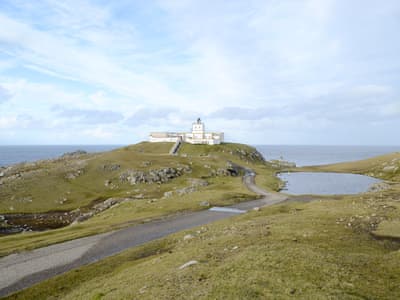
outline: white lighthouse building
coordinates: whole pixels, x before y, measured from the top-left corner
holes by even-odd
[[[204,123],[198,117],[197,121],[192,124],[192,131],[188,133],[164,132],[154,132],[150,133],[149,140],[151,142],[175,142],[178,140],[189,143],[194,144],[204,144],[213,145],[222,143],[224,140],[224,132],[206,132]]]

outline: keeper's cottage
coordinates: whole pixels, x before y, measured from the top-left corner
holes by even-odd
[[[205,126],[199,117],[197,121],[192,124],[192,131],[187,133],[165,132],[154,132],[150,133],[149,140],[151,142],[172,142],[181,141],[193,144],[204,144],[213,145],[222,143],[224,140],[224,132],[205,132]]]

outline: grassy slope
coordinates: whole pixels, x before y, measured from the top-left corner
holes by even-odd
[[[54,278],[13,296],[9,299],[29,299],[33,298],[48,299],[255,299],[280,299],[398,299],[400,295],[400,244],[391,240],[377,240],[371,234],[383,225],[398,233],[398,229],[388,225],[393,220],[400,220],[400,193],[394,185],[392,190],[345,197],[338,200],[323,199],[307,203],[288,203],[265,208],[258,212],[254,212],[184,232],[126,251],[121,254]],[[351,164],[358,173],[369,173],[368,163],[364,161]],[[383,173],[384,163],[379,157],[380,169],[374,160],[368,160],[375,173]],[[198,260],[197,264],[179,271],[179,266],[191,260]],[[194,239],[184,240],[185,234],[192,234]],[[325,171],[333,171],[336,166],[331,166]],[[398,174],[392,174],[391,178],[397,178]]]
[[[339,163],[335,164],[317,166],[303,167],[298,168],[295,170],[302,171],[320,171],[324,172],[329,171],[335,172],[363,174],[387,180],[400,181],[400,153],[396,152],[397,153],[393,153],[359,161]]]
[[[185,145],[182,150],[183,156],[171,156],[167,155],[172,143],[142,143],[108,152],[88,156],[88,165],[83,176],[77,178],[71,182],[64,180],[64,173],[59,162],[53,163],[56,167],[51,168],[47,177],[43,175],[37,177],[31,186],[24,182],[23,188],[25,192],[29,192],[34,199],[32,206],[28,207],[12,202],[8,199],[0,198],[4,208],[12,204],[18,210],[33,211],[40,211],[53,210],[60,206],[71,209],[85,205],[98,198],[117,197],[126,197],[141,194],[145,197],[127,202],[109,209],[82,223],[51,231],[20,234],[0,237],[0,256],[16,251],[35,248],[67,240],[115,229],[182,211],[205,209],[198,204],[203,201],[207,201],[212,205],[226,205],[245,200],[253,199],[257,196],[242,185],[240,177],[209,177],[210,168],[221,168],[226,166],[226,161],[230,160],[259,170],[268,170],[263,174],[264,178],[272,178],[273,170],[267,165],[259,161],[249,162],[232,151],[239,149],[244,149],[249,152],[255,149],[244,145],[234,144],[226,144],[218,146],[195,146]],[[179,165],[184,164],[191,166],[192,172],[163,184],[141,184],[133,186],[117,182],[118,174],[127,169],[144,169]],[[162,198],[165,192],[189,186],[191,178],[204,178],[209,182],[208,186],[200,187],[195,192],[180,196],[174,195],[168,198]],[[52,201],[55,194],[59,192],[56,188],[47,190],[40,185],[48,180],[55,180],[52,184],[56,187],[68,184],[70,202],[65,206]],[[121,170],[105,173],[99,170],[99,166],[109,163],[116,163],[121,165]],[[104,181],[110,178],[120,186],[116,189],[110,190],[104,186]],[[272,189],[276,184],[276,178],[263,182]],[[143,162],[151,162],[150,166],[143,166]],[[75,186],[81,187],[76,190]]]
[[[393,243],[373,240],[362,228],[363,219],[352,227],[347,225],[355,214],[365,216],[378,212],[365,205],[365,199],[356,198],[343,200],[279,205],[177,234],[125,252],[97,263],[49,280],[14,296],[9,299],[221,299],[290,299],[398,299],[400,295],[398,284],[400,280],[400,253]],[[191,260],[196,260],[200,263],[179,271],[179,266]],[[184,241],[185,234],[192,234],[195,238]],[[385,215],[385,210],[379,210],[378,215]]]
[[[341,172],[362,174],[371,176],[385,180],[389,183],[391,187],[390,189],[379,193],[379,197],[387,200],[387,204],[381,204],[384,206],[392,206],[392,199],[398,199],[400,194],[400,153],[397,152],[363,160],[327,165],[306,167],[295,169],[298,171],[315,171],[324,172],[328,171],[335,172]],[[393,238],[400,239],[400,219],[397,213],[394,217],[390,217],[382,221],[373,233],[377,238]]]

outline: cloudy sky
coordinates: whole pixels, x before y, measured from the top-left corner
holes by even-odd
[[[139,0],[99,1],[73,0],[65,1],[45,0],[41,1],[1,0],[0,5],[0,145],[15,144],[131,144],[146,139],[150,131],[187,131],[196,117],[201,117],[209,130],[224,131],[228,140],[254,144],[301,144],[400,145],[400,1],[396,0],[255,0],[227,1],[209,0],[143,1]]]

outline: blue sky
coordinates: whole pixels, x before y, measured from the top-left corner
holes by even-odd
[[[55,1],[51,0],[39,1],[2,0],[0,4],[0,145],[15,144],[130,144],[146,139],[150,131],[187,131],[195,119],[201,116],[209,130],[224,131],[227,140],[255,144],[303,144],[400,145],[400,2],[396,0],[377,1],[359,0],[200,1],[196,0],[156,1]]]

